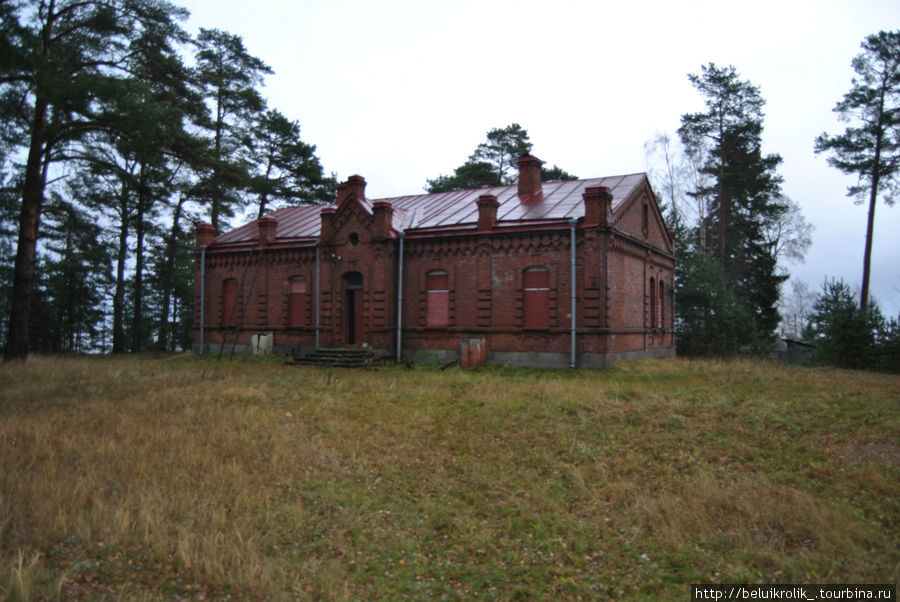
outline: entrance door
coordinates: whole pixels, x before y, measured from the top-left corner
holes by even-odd
[[[343,276],[344,288],[344,341],[346,345],[354,346],[363,343],[363,275],[358,272],[349,272]]]

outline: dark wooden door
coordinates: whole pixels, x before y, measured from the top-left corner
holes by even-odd
[[[357,272],[351,272],[344,275],[344,344],[351,346],[363,344],[363,321],[364,317],[363,310],[363,275]]]

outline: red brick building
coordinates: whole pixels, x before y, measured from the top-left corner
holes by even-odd
[[[567,181],[541,182],[541,162],[532,156],[521,157],[519,185],[369,200],[364,179],[357,175],[340,185],[334,205],[284,208],[217,237],[208,224],[198,225],[195,349],[249,351],[254,334],[272,342],[276,350],[311,351],[322,347],[365,346],[390,357],[444,362],[458,358],[465,366],[489,363],[553,367],[601,367],[625,358],[674,356],[673,311],[674,247],[645,174]]]

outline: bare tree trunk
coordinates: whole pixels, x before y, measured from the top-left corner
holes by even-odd
[[[179,228],[179,223],[186,198],[180,197],[175,208],[172,224],[166,247],[166,255],[161,279],[163,285],[158,346],[160,350],[167,350],[168,346],[169,334],[170,299],[172,298],[173,280],[176,250]],[[174,332],[172,335],[174,344]],[[172,313],[176,314],[174,308]]]
[[[135,220],[135,234],[136,238],[135,251],[135,264],[133,312],[132,352],[137,353],[141,351],[143,335],[142,331],[143,293],[143,267],[144,261],[143,250],[145,231],[145,212],[147,191],[145,184],[144,166],[142,164],[138,187],[138,199]]]
[[[23,360],[27,357],[29,342],[28,324],[31,310],[31,294],[36,246],[46,178],[46,163],[48,156],[46,145],[49,103],[39,92],[35,102],[29,150],[26,164],[19,224],[19,231],[12,290],[7,342],[4,360],[16,359]],[[47,9],[47,20],[42,32],[42,53],[45,58],[50,56],[55,15],[55,0],[51,0]]]
[[[43,200],[43,166],[45,155],[44,149],[47,123],[48,102],[38,99],[35,108],[31,136],[31,142],[26,165],[25,177],[19,223],[19,229],[8,330],[7,345],[4,356],[5,360],[19,359],[23,360],[27,357],[29,342],[28,322],[30,318],[32,285],[37,237]]]
[[[127,258],[127,242],[129,226],[129,221],[127,195],[128,195],[127,186],[123,180],[122,185],[119,210],[120,214],[120,222],[116,266],[116,276],[113,303],[113,336],[112,353],[122,353],[126,352],[125,330],[124,326],[125,318],[125,265]]]
[[[864,313],[868,307],[868,302],[870,278],[871,258],[873,236],[875,208],[877,199],[877,184],[874,183],[870,194],[865,244],[862,284],[860,300],[860,308]],[[877,178],[872,179],[877,181]]]
[[[260,195],[258,215],[257,219],[262,218],[266,211],[268,200],[268,192],[264,189]],[[264,187],[268,185],[273,167],[273,160],[272,153],[270,153],[268,159],[266,172],[264,180]]]
[[[872,183],[870,193],[864,258],[863,275],[860,302],[860,307],[863,312],[867,311],[869,290],[872,246],[874,223],[874,217],[881,172],[881,154],[883,141],[884,127],[885,87],[881,87],[876,132],[872,178]]]
[[[718,251],[720,255],[720,260],[723,270],[726,270],[726,262],[727,258],[726,247],[726,233],[727,221],[729,218],[729,209],[723,183],[725,168],[725,138],[724,127],[720,122],[720,157],[718,183]]]

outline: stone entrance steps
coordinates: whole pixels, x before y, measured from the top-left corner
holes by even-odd
[[[361,368],[372,368],[376,360],[376,355],[370,349],[356,348],[323,348],[302,356],[294,356],[291,364],[298,365],[310,365],[326,367]]]

